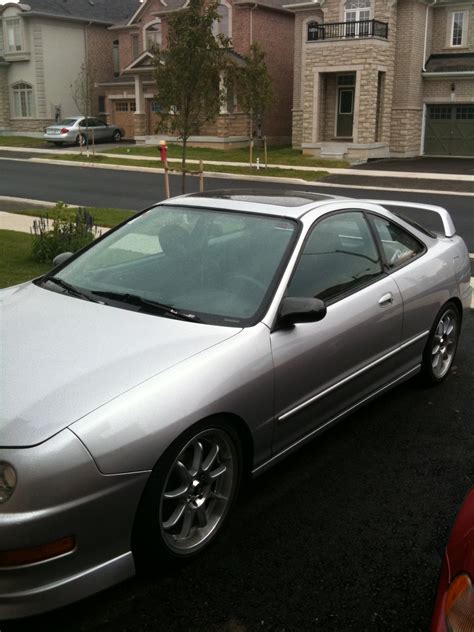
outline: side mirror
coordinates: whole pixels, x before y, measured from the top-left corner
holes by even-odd
[[[327,313],[327,309],[325,304],[322,300],[314,298],[292,297],[287,297],[282,300],[279,311],[278,322],[283,326],[291,326],[297,323],[317,322],[323,319]]]
[[[53,261],[53,265],[56,267],[62,264],[70,258],[73,254],[72,252],[63,252],[65,253],[61,253],[54,258]]]

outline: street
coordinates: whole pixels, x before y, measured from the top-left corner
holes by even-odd
[[[134,578],[95,596],[52,613],[22,621],[0,623],[0,632],[43,630],[50,632],[407,632],[428,632],[444,547],[459,506],[473,482],[474,470],[472,455],[474,451],[472,388],[474,381],[474,311],[466,312],[457,357],[450,377],[438,387],[426,389],[415,379],[400,386],[358,411],[267,472],[245,485],[227,527],[213,548],[197,560],[171,573],[156,568],[156,576]],[[4,160],[0,162],[0,195],[138,210],[163,198],[163,177],[157,174],[59,166]],[[347,196],[406,200],[446,206],[452,214],[458,230],[474,253],[473,197],[323,187],[310,190]],[[244,180],[208,178],[206,189],[250,187]],[[301,189],[306,186],[251,183],[251,189]],[[173,177],[172,194],[178,194],[179,182]],[[190,191],[198,184],[188,179]]]
[[[164,198],[163,174],[43,164],[0,159],[0,196],[9,196],[51,201],[61,200],[71,204],[140,210]],[[467,242],[470,252],[474,252],[474,225],[473,216],[474,198],[468,196],[386,191],[373,189],[372,190],[311,185],[304,183],[291,185],[265,182],[249,182],[245,180],[228,178],[205,178],[205,189],[244,188],[280,190],[285,189],[307,189],[327,194],[333,194],[358,198],[367,197],[388,200],[403,200],[445,206],[452,214],[457,230]],[[171,195],[180,195],[180,177],[171,176]],[[188,178],[188,192],[196,191],[198,186],[197,178]],[[445,188],[449,190],[450,185],[447,181]]]

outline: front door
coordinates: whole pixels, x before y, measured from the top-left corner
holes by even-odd
[[[378,251],[364,214],[358,210],[331,214],[317,223],[308,237],[301,257],[287,291],[288,296],[318,297],[326,301],[328,308],[325,318],[318,323],[300,323],[289,329],[272,331],[271,339],[275,376],[275,415],[274,450],[278,452],[335,417],[396,377],[397,367],[392,353],[400,343],[403,317],[403,306],[399,290],[392,278],[384,273]]]
[[[336,125],[336,138],[352,138],[353,134],[354,111],[355,89],[355,75],[338,75]]]

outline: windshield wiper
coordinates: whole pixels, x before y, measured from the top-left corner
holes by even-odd
[[[78,288],[70,284],[62,279],[57,277],[52,276],[43,278],[42,283],[50,282],[55,284],[59,286],[67,292],[67,293],[92,302],[98,303],[101,302],[90,293],[84,290]]]
[[[154,311],[179,319],[195,322],[201,322],[195,313],[177,310],[170,305],[147,299],[135,294],[127,293],[122,293],[110,291],[93,291],[92,293],[103,298],[117,301]]]

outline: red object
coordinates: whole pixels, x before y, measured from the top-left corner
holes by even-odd
[[[162,162],[167,162],[167,152],[168,148],[166,144],[167,143],[160,143],[159,149],[160,153],[160,157]]]
[[[452,603],[457,596],[457,589],[456,585],[461,575],[466,575],[474,583],[474,487],[468,494],[459,512],[453,527],[444,556],[439,584],[432,621],[431,632],[449,632],[447,630],[467,632],[474,632],[474,593],[471,589],[465,591],[460,609],[462,614],[454,612],[455,608]],[[459,619],[459,624],[452,623],[449,629],[446,620],[447,611],[451,613],[449,618]]]
[[[60,131],[61,134],[65,134],[69,132],[70,130],[67,128],[62,128]]]

